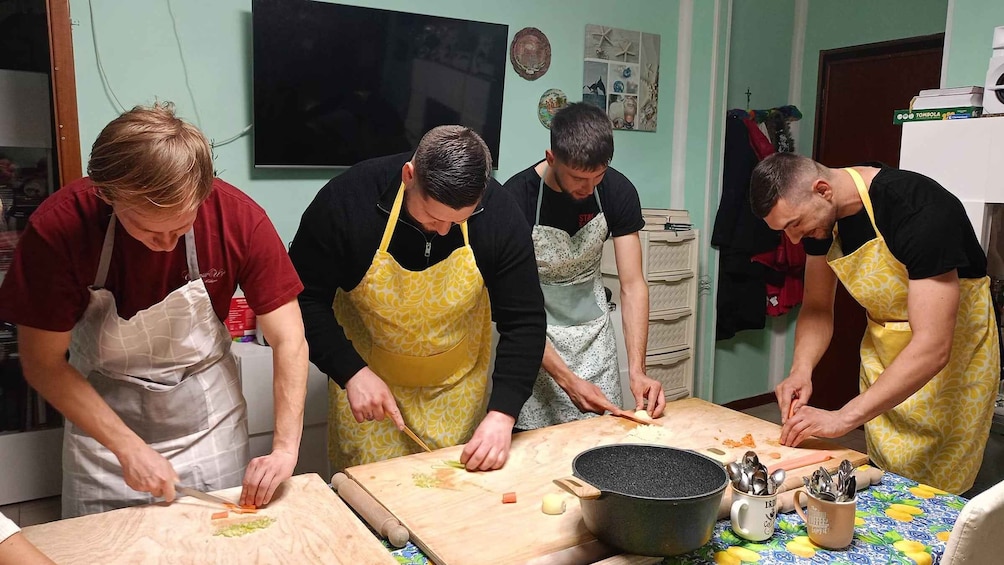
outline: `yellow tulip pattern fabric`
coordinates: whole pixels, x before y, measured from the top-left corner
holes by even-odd
[[[879,467],[956,494],[972,487],[980,465],[992,417],[1000,371],[998,333],[989,290],[989,277],[978,279],[960,279],[960,301],[949,364],[923,387],[898,406],[865,424],[868,455]],[[868,190],[859,174],[852,169],[846,169],[853,177],[877,236],[849,255],[842,254],[837,233],[827,256],[828,263],[851,295],[867,310],[868,324],[861,346],[860,389],[864,391],[874,384],[909,342],[912,334],[908,320],[907,301],[909,280],[906,268],[892,255],[876,225]]]
[[[371,265],[359,284],[350,292],[337,291],[333,306],[336,317],[360,357],[387,383],[396,400],[406,424],[433,449],[455,445],[468,441],[484,414],[490,352],[490,308],[488,294],[469,243],[466,223],[461,225],[465,243],[444,260],[423,271],[410,271],[398,265],[387,249],[401,209],[404,191],[401,185],[384,236]],[[329,383],[329,456],[334,470],[417,452],[421,449],[389,420],[356,423],[344,389]]]

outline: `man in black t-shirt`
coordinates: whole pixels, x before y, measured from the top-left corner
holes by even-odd
[[[783,423],[780,442],[795,446],[811,435],[829,438],[841,436],[864,423],[870,458],[883,468],[956,494],[971,488],[981,461],[992,417],[1000,368],[998,334],[986,273],[986,258],[960,201],[935,181],[919,174],[872,163],[834,170],[805,157],[780,152],[759,162],[751,178],[750,198],[753,211],[773,229],[784,231],[794,243],[804,239],[807,256],[804,302],[797,323],[794,356],[789,376],[775,388]],[[867,328],[861,346],[860,394],[836,412],[807,406],[812,390],[812,372],[828,346],[833,330],[833,300],[837,279],[868,312]]]
[[[615,341],[599,267],[604,241],[612,234],[621,290],[621,301],[631,389],[637,409],[647,408],[653,417],[660,417],[666,400],[660,383],[645,374],[645,355],[648,327],[648,288],[641,269],[641,250],[638,232],[644,225],[638,194],[631,181],[608,165],[613,155],[613,135],[609,118],[598,107],[578,102],[558,111],[551,124],[551,148],[545,151],[545,159],[512,177],[503,186],[515,199],[533,230],[532,235],[548,321],[544,359],[531,396],[521,411],[516,428],[532,429],[582,418],[585,413],[621,412],[621,393]]]

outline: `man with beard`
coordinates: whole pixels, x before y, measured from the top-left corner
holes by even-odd
[[[803,240],[808,257],[805,272],[805,295],[797,323],[794,356],[789,376],[774,389],[783,419],[781,442],[793,447],[812,435],[827,438],[839,437],[864,423],[869,457],[880,467],[957,494],[973,486],[987,440],[1000,372],[998,334],[986,270],[986,258],[960,201],[930,177],[873,163],[834,170],[797,154],[777,153],[760,162],[752,174],[750,196],[753,212],[796,243]],[[867,327],[861,346],[860,394],[836,412],[807,406],[812,392],[812,371],[829,345],[833,330],[833,301],[837,279],[867,311]]]
[[[622,400],[615,339],[600,271],[603,243],[612,235],[618,271],[631,388],[637,409],[647,408],[653,418],[661,416],[666,400],[660,383],[645,374],[649,303],[647,284],[642,271],[639,231],[644,225],[637,189],[624,175],[609,166],[614,151],[611,121],[601,109],[586,103],[574,103],[560,110],[551,122],[551,147],[545,151],[545,159],[510,178],[504,186],[515,198],[530,226],[547,319],[547,338],[542,365],[534,385],[533,395],[522,408],[516,427],[525,430],[576,420],[589,413],[621,412]]]
[[[330,388],[329,452],[334,470],[416,452],[420,449],[405,433],[405,425],[434,449],[466,443],[459,460],[471,471],[500,469],[508,458],[514,421],[529,394],[543,351],[545,321],[529,233],[514,202],[491,177],[492,159],[485,142],[472,130],[459,126],[439,126],[426,133],[415,151],[363,161],[328,182],[305,211],[289,253],[305,287],[299,297],[311,360],[335,382]],[[493,320],[499,332],[490,398],[487,391]]]

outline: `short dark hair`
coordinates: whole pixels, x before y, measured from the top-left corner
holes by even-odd
[[[765,218],[782,198],[799,200],[804,192],[795,191],[800,182],[805,182],[808,177],[822,174],[822,167],[812,159],[792,153],[781,152],[772,154],[758,163],[752,172],[749,191],[749,199],[752,211],[758,218]]]
[[[598,107],[583,101],[569,105],[557,111],[551,122],[550,138],[551,150],[555,157],[564,164],[576,169],[589,171],[609,165],[613,157],[614,149],[612,127],[609,117]]]
[[[482,197],[491,177],[492,159],[489,149],[480,136],[471,129],[457,125],[437,126],[428,131],[420,141],[412,161],[418,186],[431,198],[456,210],[477,204]]]

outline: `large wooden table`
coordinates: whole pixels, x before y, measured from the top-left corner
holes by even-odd
[[[549,493],[564,493],[551,480],[572,474],[572,461],[579,452],[594,446],[622,442],[638,424],[608,415],[514,435],[510,459],[502,470],[485,473],[470,473],[443,465],[444,460],[459,459],[461,447],[453,447],[350,468],[345,471],[409,529],[412,541],[439,565],[516,563],[598,545],[584,525],[578,500],[567,494],[567,512],[558,516],[544,515],[540,508],[542,496]],[[726,459],[740,458],[750,447],[733,445],[749,433],[759,457],[767,464],[782,463],[822,449],[833,457],[823,465],[833,469],[845,458],[857,465],[868,461],[865,455],[828,442],[813,439],[797,449],[778,445],[780,426],[694,398],[668,403],[665,415],[656,422],[669,432],[663,444],[710,454],[708,447],[723,451]],[[801,485],[800,477],[821,466],[817,463],[789,473],[789,480]],[[501,504],[502,493],[517,492],[517,504]]]
[[[172,503],[134,507],[28,527],[23,530],[24,535],[58,564],[224,564],[245,565],[262,563],[277,564],[297,564],[317,563],[350,565],[396,563],[386,549],[317,474],[294,476],[281,485],[273,501],[254,516],[266,516],[276,519],[269,527],[238,537],[230,538],[212,535],[216,528],[209,519],[212,513],[221,510],[218,506],[186,497]],[[237,501],[240,487],[216,492],[224,498]]]

